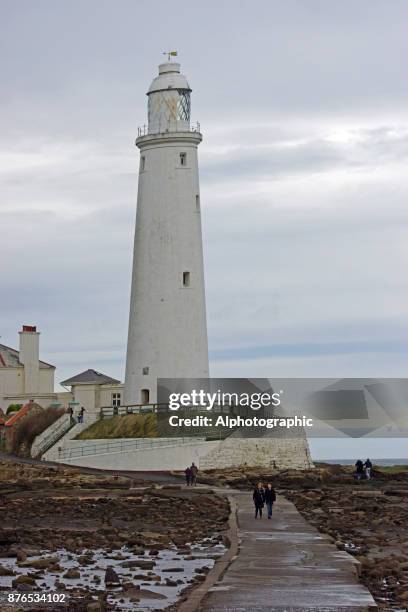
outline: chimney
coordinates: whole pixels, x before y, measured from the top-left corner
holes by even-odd
[[[35,394],[39,392],[39,333],[36,329],[36,326],[23,325],[22,329],[19,333],[20,341],[20,346],[19,361],[24,367],[24,393],[29,394]]]

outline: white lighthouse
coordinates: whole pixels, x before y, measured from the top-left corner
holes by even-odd
[[[124,400],[126,404],[156,402],[157,378],[207,378],[209,374],[200,202],[197,148],[202,139],[198,126],[190,126],[190,87],[185,76],[180,73],[180,63],[169,61],[159,66],[159,73],[148,90],[148,126],[139,129],[136,145],[140,150],[139,178],[126,368]]]

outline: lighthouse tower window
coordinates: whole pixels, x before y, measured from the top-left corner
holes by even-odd
[[[190,92],[181,90],[178,90],[179,96],[177,106],[177,119],[184,121],[190,121]]]
[[[183,152],[181,153],[180,154],[180,165],[182,166],[186,166],[187,164],[187,153]]]
[[[183,271],[183,286],[185,287],[189,287],[190,285],[190,273],[189,271],[185,271],[184,273]]]
[[[140,161],[140,170],[142,173],[145,169],[145,156],[141,156]]]

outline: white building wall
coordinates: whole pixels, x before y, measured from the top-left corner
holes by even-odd
[[[117,385],[105,385],[101,386],[100,391],[99,407],[108,407],[112,406],[112,394],[120,394],[121,398],[121,403],[123,403],[124,384],[119,384]]]
[[[23,368],[15,368],[0,368],[0,408],[5,412],[10,404],[11,402],[5,398],[8,396],[15,394],[19,395],[23,393],[24,389],[24,383]]]
[[[55,372],[54,368],[40,368],[39,373],[39,393],[54,393],[54,378]]]
[[[72,400],[78,403],[77,410],[82,406],[84,407],[86,412],[85,417],[86,421],[86,415],[94,415],[99,417],[101,408],[104,407],[108,407],[112,405],[112,393],[121,393],[121,401],[123,402],[123,384],[113,385],[84,384],[73,385],[70,396]]]
[[[87,414],[94,414],[100,411],[96,404],[96,389],[97,385],[93,385],[89,384],[87,385],[77,385],[72,387],[72,390],[75,402],[78,402],[77,411],[83,406],[85,410],[85,419]]]
[[[208,442],[185,444],[175,445],[172,440],[171,445],[157,448],[129,451],[110,452],[86,456],[86,449],[83,456],[77,456],[70,459],[64,457],[63,462],[68,464],[115,470],[145,470],[149,471],[164,470],[183,470],[193,462],[200,467],[201,457],[218,446],[219,442]],[[71,440],[64,448],[73,448],[88,447],[91,452],[93,447],[101,442],[100,440],[83,441],[75,441]],[[116,442],[120,443],[120,440],[109,440],[108,443]],[[58,461],[58,455],[56,454],[54,460]],[[128,438],[123,442],[129,442]]]

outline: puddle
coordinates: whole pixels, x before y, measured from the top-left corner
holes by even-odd
[[[12,580],[18,576],[39,573],[36,577],[37,591],[44,593],[56,591],[60,593],[73,591],[82,588],[96,595],[106,590],[108,594],[107,600],[117,610],[163,610],[168,606],[176,602],[182,592],[193,580],[198,575],[206,573],[204,568],[212,568],[217,558],[223,555],[226,549],[224,545],[219,543],[216,537],[204,539],[198,543],[190,544],[180,550],[175,546],[161,551],[152,557],[147,549],[144,554],[135,554],[125,547],[110,552],[100,549],[84,549],[79,554],[72,553],[63,548],[55,551],[43,550],[41,554],[28,557],[27,561],[32,561],[46,557],[57,557],[61,569],[57,572],[26,567],[19,567],[14,557],[0,557],[0,565],[15,572],[15,576],[0,576],[0,591],[5,595],[9,589],[16,593],[16,588],[12,588]],[[113,568],[118,575],[121,583],[130,583],[134,585],[131,591],[126,591],[121,587],[105,587],[105,570],[109,567]],[[64,573],[70,569],[77,569],[80,573],[80,578],[64,578]],[[144,569],[131,562],[151,561],[155,565],[150,569]],[[88,565],[81,565],[78,558],[88,555],[91,559]],[[65,589],[57,583],[65,584]]]

